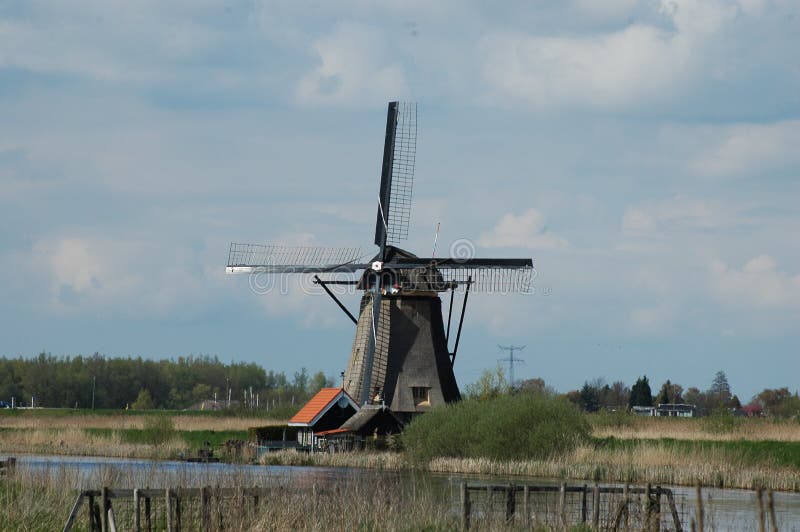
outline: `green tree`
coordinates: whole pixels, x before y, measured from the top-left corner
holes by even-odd
[[[139,392],[137,398],[131,406],[134,410],[149,410],[154,408],[152,397],[148,389],[143,388]]]
[[[645,374],[645,376],[638,378],[636,382],[631,389],[631,392],[629,398],[629,407],[638,406],[653,406],[653,399],[648,379]]]
[[[587,412],[595,412],[599,410],[598,390],[587,382],[586,381],[580,391],[580,405],[583,410]]]
[[[477,382],[466,385],[465,394],[468,397],[476,398],[484,400],[493,398],[510,393],[510,387],[505,377],[503,370],[498,367],[493,371],[488,369],[484,370]]]
[[[707,392],[707,403],[706,407],[709,411],[720,408],[727,408],[731,406],[731,401],[732,397],[731,393],[731,389],[724,371],[718,371],[715,375],[710,388]]]

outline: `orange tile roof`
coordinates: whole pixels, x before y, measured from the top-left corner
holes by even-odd
[[[303,406],[299,412],[289,420],[289,423],[311,423],[317,415],[322,411],[344,391],[342,388],[323,388]]]

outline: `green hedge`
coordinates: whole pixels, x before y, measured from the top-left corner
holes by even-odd
[[[544,458],[573,450],[579,442],[588,440],[590,428],[585,416],[572,404],[564,398],[540,394],[520,393],[487,400],[471,399],[435,408],[428,413],[414,419],[406,428],[402,436],[404,445],[413,460],[424,461],[439,457],[510,459]]]

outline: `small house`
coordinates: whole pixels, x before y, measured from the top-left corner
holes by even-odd
[[[301,448],[312,449],[315,445],[315,434],[321,432],[338,428],[346,421],[359,411],[359,407],[350,395],[342,388],[323,388],[303,406],[299,412],[289,420],[289,427],[298,427],[297,439]]]
[[[369,405],[363,407],[339,428],[317,433],[316,449],[331,452],[349,451],[363,449],[371,442],[377,447],[383,445],[387,436],[398,434],[402,431],[403,423],[400,418],[384,405]]]
[[[696,417],[696,406],[692,404],[675,404],[669,403],[667,404],[659,404],[656,408],[656,415],[662,417]]]

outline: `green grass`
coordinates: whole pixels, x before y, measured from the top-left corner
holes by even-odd
[[[740,460],[742,464],[754,466],[768,465],[793,467],[800,470],[800,442],[768,441],[738,440],[679,440],[667,438],[657,439],[619,439],[611,437],[607,438],[591,438],[594,445],[600,448],[630,450],[659,445],[669,448],[673,448],[683,453],[706,452],[720,450]]]

